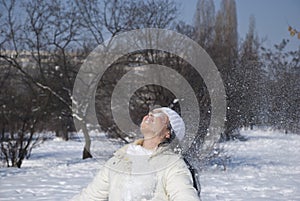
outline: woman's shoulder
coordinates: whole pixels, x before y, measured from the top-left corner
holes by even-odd
[[[179,153],[176,153],[173,149],[168,146],[161,146],[163,147],[158,147],[158,149],[153,153],[153,157],[171,158],[175,158],[177,159],[182,157],[183,156]]]

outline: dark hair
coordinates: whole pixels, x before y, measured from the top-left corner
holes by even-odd
[[[176,137],[176,136],[175,132],[170,123],[168,123],[167,128],[170,132],[170,138],[166,138],[160,143],[159,143],[158,147],[164,146],[165,145],[169,145]]]

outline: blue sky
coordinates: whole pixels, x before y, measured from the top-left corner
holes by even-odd
[[[274,44],[278,44],[285,38],[290,39],[290,43],[288,45],[288,50],[297,50],[300,46],[300,40],[296,36],[292,37],[289,34],[288,29],[289,24],[300,32],[300,0],[236,0],[237,9],[238,25],[239,38],[243,39],[248,30],[249,22],[249,16],[254,15],[256,22],[256,31],[260,39],[266,39],[263,44],[266,48],[272,48]],[[180,9],[181,14],[179,18],[192,25],[197,2],[199,0],[183,0],[185,1],[175,0],[181,4]],[[215,4],[216,10],[219,9],[220,4],[221,0],[214,0]]]

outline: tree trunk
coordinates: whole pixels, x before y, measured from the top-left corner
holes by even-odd
[[[87,150],[86,147],[84,147],[82,159],[83,157],[83,159],[92,158],[92,156],[90,152],[90,151]]]
[[[82,157],[83,159],[92,158],[91,152],[90,151],[91,141],[85,121],[82,124],[82,129],[84,136],[85,140],[85,144],[83,152],[83,156]]]

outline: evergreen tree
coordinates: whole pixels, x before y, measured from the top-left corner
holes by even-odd
[[[231,138],[231,134],[235,133],[240,124],[238,106],[240,103],[240,96],[237,85],[239,81],[237,70],[238,46],[237,22],[236,5],[235,0],[222,0],[220,9],[217,14],[215,26],[215,36],[213,46],[214,51],[212,56],[221,74],[224,83],[227,96],[227,115],[225,125],[225,130],[224,137],[227,139]]]
[[[239,106],[239,117],[241,120],[241,126],[247,127],[251,127],[251,128],[255,125],[261,125],[263,121],[264,111],[266,100],[264,100],[265,94],[263,92],[265,88],[266,73],[263,69],[262,64],[260,60],[259,51],[260,46],[259,39],[257,35],[255,35],[255,20],[254,15],[250,17],[249,29],[244,42],[242,43],[241,48],[239,63],[238,73],[240,78],[238,83],[240,92],[240,99],[241,103]]]
[[[194,16],[195,37],[196,42],[198,42],[209,54],[211,51],[213,39],[215,35],[214,33],[215,17],[215,10],[214,1],[208,0],[199,0],[197,4],[196,12]]]

